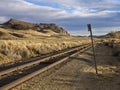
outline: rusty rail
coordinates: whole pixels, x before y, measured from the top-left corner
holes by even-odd
[[[0,72],[0,76],[4,75],[17,70],[22,69],[29,66],[41,63],[41,62],[45,62],[50,60],[52,58],[57,57],[66,53],[76,50],[76,47],[75,49],[69,50],[66,52],[62,52],[58,54],[48,57],[42,59],[32,62],[28,63],[18,66],[11,68],[8,69]],[[78,47],[80,48],[86,47],[88,45],[84,46],[80,47],[82,46]],[[78,49],[78,48],[77,48],[77,49]]]
[[[67,56],[62,59],[52,64],[49,65],[50,65],[39,70],[38,70],[19,79],[18,79],[16,81],[14,81],[12,83],[10,83],[4,86],[0,87],[0,90],[8,90],[36,76],[36,75],[40,74],[66,61],[67,61],[68,58],[77,54],[81,53],[81,52],[84,52],[86,50],[89,49],[91,46],[86,45],[87,46],[87,48],[85,48],[85,45],[84,48],[82,48],[82,50],[79,50],[79,49],[81,49],[80,47],[79,49],[77,48],[77,50],[79,50],[79,51],[72,54],[73,55]],[[76,50],[75,48],[74,50],[70,50],[70,51],[73,51]],[[65,54],[65,53],[64,53]],[[62,54],[63,55],[63,54]],[[57,56],[57,55],[56,56]]]

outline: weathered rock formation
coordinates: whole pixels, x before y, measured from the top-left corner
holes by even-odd
[[[49,24],[44,23],[36,24],[31,23],[18,20],[14,19],[10,19],[10,20],[2,24],[3,27],[5,28],[9,28],[17,30],[26,30],[30,29],[35,30],[40,32],[44,32],[46,30],[51,30],[55,32],[56,33],[58,33],[62,35],[70,35],[68,32],[61,27],[60,27],[57,25],[53,23]]]

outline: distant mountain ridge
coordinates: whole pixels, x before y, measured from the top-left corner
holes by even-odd
[[[94,35],[93,37],[98,38],[120,38],[120,31],[113,31],[105,35],[97,36]]]
[[[10,19],[10,20],[2,24],[2,27],[7,28],[18,30],[26,30],[30,29],[35,30],[39,32],[45,32],[46,30],[50,30],[56,33],[58,33],[62,35],[70,35],[68,32],[61,27],[53,23],[48,24],[44,23],[36,24],[27,22],[14,19]]]

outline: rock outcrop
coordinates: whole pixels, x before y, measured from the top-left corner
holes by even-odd
[[[4,28],[8,28],[18,30],[30,30],[28,29],[37,30],[35,31],[43,32],[47,30],[51,30],[55,32],[56,33],[58,33],[62,35],[70,35],[68,32],[61,27],[60,27],[57,25],[53,23],[48,24],[44,23],[36,24],[31,23],[18,20],[14,19],[10,19],[10,20],[2,24],[2,25]]]

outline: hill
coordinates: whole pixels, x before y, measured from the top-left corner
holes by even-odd
[[[68,32],[61,27],[53,23],[47,24],[43,23],[37,24],[27,22],[14,19],[10,19],[10,20],[2,24],[1,23],[1,27],[8,29],[21,30],[29,30],[29,29],[44,33],[49,32],[47,31],[51,32],[50,31],[57,33],[61,35],[70,35]]]
[[[105,35],[105,37],[112,38],[120,38],[120,31],[113,31],[115,32],[111,32]]]
[[[113,31],[105,35],[95,36],[97,35],[92,36],[95,38],[116,38],[120,39],[120,31]],[[89,35],[88,37],[90,37]]]

